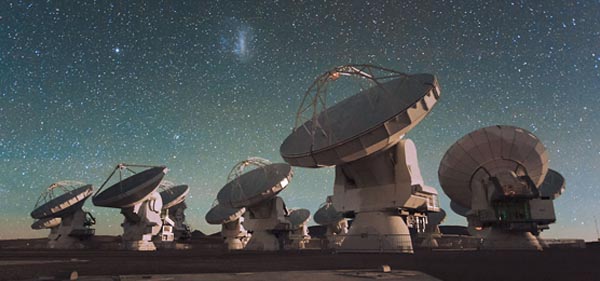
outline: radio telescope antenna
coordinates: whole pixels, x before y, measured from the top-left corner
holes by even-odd
[[[542,250],[541,245],[535,235],[548,228],[548,224],[555,222],[554,208],[552,200],[558,197],[564,190],[564,179],[558,172],[548,169],[548,157],[545,147],[535,135],[521,128],[510,126],[492,126],[479,129],[466,135],[450,147],[442,159],[438,172],[440,184],[453,203],[466,209],[470,227],[490,227],[490,231],[484,239],[483,247],[489,249],[527,249]]]
[[[245,208],[238,208],[228,207],[222,204],[217,204],[206,213],[205,220],[210,224],[220,224],[222,227],[221,234],[224,239],[224,242],[229,250],[239,250],[244,249],[251,236],[242,224],[244,219],[242,216],[246,210]]]
[[[326,248],[334,249],[340,247],[344,239],[344,235],[348,234],[348,224],[347,220],[341,212],[337,211],[333,205],[331,196],[327,196],[326,202],[320,205],[319,209],[317,210],[313,216],[315,222],[320,225],[326,226]]]
[[[213,206],[206,215],[205,219],[210,224],[221,224],[222,227],[221,234],[224,239],[224,242],[229,250],[241,250],[245,248],[249,241],[252,235],[244,228],[243,223],[245,219],[243,216],[246,211],[246,207],[233,207],[228,203],[220,204],[219,200],[215,200]],[[227,178],[227,184],[242,194],[245,190],[237,179],[241,177],[250,167],[261,168],[272,164],[269,160],[258,157],[248,157],[250,158],[238,162],[231,170]]]
[[[293,224],[288,218],[289,213],[282,199],[276,195],[287,187],[293,175],[290,165],[283,163],[271,163],[263,159],[255,161],[259,158],[250,158],[239,163],[235,166],[230,175],[238,175],[226,183],[217,194],[217,204],[209,212],[206,217],[207,222],[215,224],[220,222],[223,226],[223,234],[230,249],[238,249],[242,247],[247,250],[273,251],[281,248],[281,240],[290,239],[290,234],[294,231]],[[244,214],[244,227],[248,228],[252,235],[245,246],[242,240],[248,237],[244,234],[245,229],[241,225],[241,216],[238,221],[230,216],[238,214],[243,208]],[[258,167],[243,173],[243,169],[251,165]],[[237,239],[241,242],[228,243]]]
[[[293,175],[290,165],[280,163],[276,163],[254,169],[227,183],[218,193],[217,198],[219,204],[225,204],[237,208],[248,207],[253,206],[274,197],[285,188],[286,188]]]
[[[288,239],[290,240],[288,245],[285,246],[290,249],[304,249],[306,244],[310,241],[311,237],[310,237],[308,229],[307,224],[310,218],[310,211],[307,209],[301,208],[303,209],[290,209],[287,218],[289,222],[290,234],[289,232]]]
[[[412,75],[372,65],[344,65],[325,72],[316,79],[306,92],[296,115],[295,128],[280,146],[280,154],[285,161],[293,166],[312,168],[336,166],[336,174],[332,203],[339,212],[356,214],[352,226],[338,251],[347,252],[413,252],[407,222],[420,231],[424,230],[426,222],[426,213],[439,211],[437,192],[434,188],[425,185],[420,173],[415,144],[410,140],[402,137],[427,116],[440,98],[440,91],[437,79],[432,74],[418,74]],[[349,77],[365,84],[357,93],[332,105],[327,105],[331,83],[348,88],[345,77]]]
[[[88,197],[92,196],[93,190],[92,185],[76,181],[61,181],[51,184],[47,189],[43,190],[36,203],[34,209],[31,213],[31,217],[38,220],[31,225],[31,229],[52,229],[48,239],[48,247],[66,249],[81,248],[85,246],[80,242],[92,236],[94,236],[95,230],[89,227],[94,224],[95,220],[91,214],[82,210],[84,204]]]
[[[185,201],[186,197],[189,193],[190,189],[188,185],[176,185],[172,184],[169,186],[159,186],[159,189],[163,203],[163,209],[168,209],[181,203]]]
[[[164,166],[156,166],[125,164],[121,163],[116,166],[97,192],[93,195],[92,202],[97,206],[116,208],[120,209],[125,218],[122,225],[124,232],[122,236],[124,249],[144,251],[153,251],[157,249],[151,240],[154,235],[158,234],[162,226],[161,211],[163,205],[161,195],[156,191],[163,178],[169,170]],[[118,182],[105,189],[106,184],[118,173]],[[136,173],[135,168],[143,168],[144,170]]]
[[[163,203],[161,214],[163,221],[161,233],[161,238],[162,242],[170,242],[191,237],[191,232],[189,227],[185,222],[185,214],[184,212],[187,207],[185,203],[185,199],[189,193],[190,189],[188,185],[176,185],[172,182],[165,180],[163,180],[159,185],[158,189]]]

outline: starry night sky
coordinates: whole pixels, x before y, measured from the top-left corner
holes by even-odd
[[[205,224],[204,217],[234,164],[250,156],[260,156],[280,163],[279,146],[292,129],[296,111],[307,88],[317,76],[335,66],[352,63],[369,63],[409,73],[429,72],[438,76],[442,90],[442,98],[429,116],[406,136],[416,141],[424,182],[439,189],[441,206],[449,210],[449,200],[438,185],[437,169],[444,152],[459,138],[477,128],[497,124],[521,126],[537,135],[549,150],[550,167],[565,175],[568,190],[555,202],[557,221],[543,236],[595,239],[594,216],[600,217],[600,123],[600,2],[592,1],[194,1],[0,1],[0,238],[47,236],[47,231],[32,231],[30,213],[40,192],[54,181],[69,179],[100,185],[118,162],[163,165],[172,169],[165,179],[191,185],[187,215],[192,228],[211,233],[219,228]],[[334,171],[329,168],[315,170],[296,168],[294,181],[281,195],[290,207],[304,207],[314,212],[332,190]],[[89,199],[86,205],[98,219],[97,234],[120,234],[122,218],[118,209],[94,207]],[[450,212],[446,224],[465,224],[464,219]]]

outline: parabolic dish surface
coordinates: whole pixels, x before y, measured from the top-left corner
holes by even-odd
[[[167,209],[179,204],[184,201],[190,189],[188,185],[177,185],[169,188],[160,192],[163,204],[163,209]]]
[[[235,208],[222,205],[218,204],[209,210],[205,217],[206,221],[210,224],[222,224],[234,221],[240,218],[244,213],[246,208]]]
[[[300,227],[300,226],[308,221],[310,217],[310,211],[307,209],[295,209],[297,210],[292,210],[288,217],[288,221],[291,223],[291,227],[292,229],[296,229]]]
[[[338,222],[344,218],[342,213],[337,211],[334,207],[333,204],[326,204],[322,206],[321,206],[313,216],[314,221],[318,224],[322,225],[326,225]]]
[[[472,183],[493,175],[501,171],[513,171],[518,174],[524,173],[530,177],[537,188],[541,185],[548,170],[548,159],[545,147],[535,135],[521,128],[510,126],[502,126],[498,125],[479,129],[466,135],[451,146],[442,158],[438,172],[440,185],[451,200],[467,208],[471,208],[472,191]]]
[[[428,74],[416,74],[394,79],[368,89],[347,98],[321,112],[316,119],[319,125],[314,128],[312,119],[297,128],[285,139],[280,148],[280,152],[285,161],[294,166],[311,167],[331,166],[353,161],[374,153],[399,141],[399,137],[409,131],[425,117],[436,103],[440,95],[439,87],[435,76]]]
[[[260,167],[245,173],[233,180],[229,182],[221,189],[217,195],[217,199],[219,203],[236,208],[249,207],[257,204],[273,197],[288,185],[293,175],[293,173],[290,165],[283,163],[276,163]]]
[[[166,173],[167,169],[166,167],[162,166],[160,167],[154,167],[133,175],[121,181],[114,184],[92,198],[94,205],[106,207],[121,208],[130,207],[143,200],[156,189]]]
[[[59,196],[54,198],[40,206],[31,212],[31,217],[35,219],[40,219],[63,216],[75,211],[83,205],[88,197],[92,195],[93,191],[92,185],[88,184],[64,193]]]

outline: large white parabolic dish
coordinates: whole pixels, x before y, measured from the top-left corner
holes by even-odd
[[[260,203],[266,200],[274,197],[288,185],[293,175],[293,173],[290,165],[283,163],[276,163],[260,167],[243,174],[228,183],[221,189],[217,195],[218,202],[227,206],[231,206],[235,208],[250,207]]]
[[[223,224],[228,223],[234,221],[238,219],[245,213],[246,209],[242,207],[243,208],[235,208],[226,206],[219,204],[210,209],[208,213],[206,214],[205,219],[209,224]]]
[[[499,171],[508,170],[513,171],[518,175],[528,175],[537,188],[542,184],[548,170],[548,158],[546,150],[542,143],[536,136],[524,129],[512,126],[498,125],[479,129],[466,135],[450,147],[442,159],[439,167],[438,174],[441,187],[451,200],[462,206],[470,209],[472,197],[471,187],[473,182],[479,181],[484,177],[489,177]]]
[[[318,224],[321,225],[327,225],[337,223],[341,220],[345,219],[344,218],[342,213],[337,211],[334,207],[333,204],[325,204],[319,208],[313,216],[314,221]]]
[[[124,179],[107,188],[103,191],[94,195],[92,199],[94,205],[99,206],[117,208],[125,208],[133,206],[138,203],[144,201],[152,192],[156,190],[168,170],[165,166],[159,166],[148,169]]]
[[[393,145],[406,133],[419,123],[430,111],[440,97],[439,85],[434,75],[428,74],[416,74],[405,76],[379,84],[343,100],[321,112],[316,119],[326,133],[313,129],[313,121],[309,120],[297,128],[285,139],[280,148],[280,153],[286,162],[294,166],[307,167],[314,167],[331,166],[351,162]]]
[[[168,209],[185,201],[185,198],[189,192],[190,189],[188,185],[178,185],[176,186],[172,186],[167,188],[160,192],[161,197],[163,202],[163,209]]]
[[[300,227],[308,221],[310,217],[310,211],[306,209],[294,209],[296,210],[291,210],[290,213],[287,218],[291,225],[290,224],[291,229],[296,229]]]
[[[88,197],[92,195],[93,191],[92,185],[88,184],[66,192],[61,195],[46,202],[42,205],[38,207],[31,212],[31,217],[35,219],[40,219],[65,216],[80,209]]]

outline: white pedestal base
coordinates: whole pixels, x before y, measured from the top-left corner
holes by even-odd
[[[225,240],[225,244],[227,245],[227,249],[230,250],[241,250],[245,248],[245,246],[241,239],[238,237],[226,237]]]
[[[153,251],[157,250],[155,244],[151,241],[139,240],[137,241],[123,241],[123,249],[127,250],[140,251]]]
[[[409,230],[404,220],[400,217],[384,211],[375,211],[371,212],[363,212],[357,213],[353,223],[348,233],[337,252],[372,252],[376,253],[383,252],[408,253],[413,253],[413,249]]]
[[[121,226],[123,227],[122,244],[123,249],[139,251],[156,251],[156,246],[152,241],[152,237],[160,232],[162,224],[161,212],[162,204],[162,200],[159,193],[155,191],[146,200],[131,207],[122,209],[121,212],[125,218]]]
[[[482,249],[491,250],[543,250],[538,240],[534,235],[529,232],[516,232],[499,229],[492,227],[490,233],[485,237],[483,242]]]
[[[61,224],[51,229],[51,232],[48,237],[48,248],[55,249],[81,249],[85,248],[83,241],[94,235],[94,229],[85,226],[86,214],[83,210],[80,209],[73,213],[61,218]]]
[[[276,251],[280,249],[279,242],[278,238],[273,234],[267,231],[259,231],[255,230],[252,234],[252,236],[248,242],[244,250],[267,251]]]

